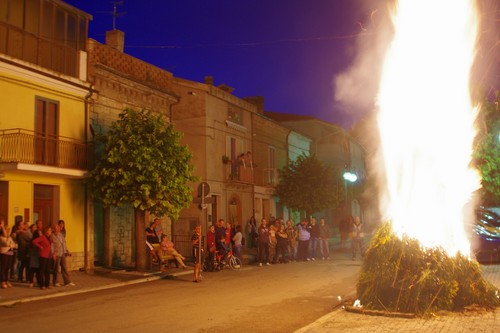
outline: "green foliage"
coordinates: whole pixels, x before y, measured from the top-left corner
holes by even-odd
[[[424,249],[417,240],[405,237],[401,240],[392,231],[390,224],[386,223],[378,230],[367,251],[358,283],[357,290],[358,297],[366,308],[394,312],[414,313],[424,315],[440,310],[457,311],[471,305],[477,305],[487,308],[492,308],[500,305],[496,288],[483,278],[478,264],[461,255],[450,257],[440,248]]]
[[[107,134],[100,138],[104,146],[104,152],[93,170],[89,172],[87,180],[92,194],[101,200],[105,206],[120,206],[124,204],[130,204],[136,209],[149,212],[158,216],[167,215],[174,219],[178,217],[181,209],[188,206],[192,199],[191,189],[187,184],[196,180],[191,162],[192,156],[187,147],[180,144],[180,134],[174,130],[171,124],[166,125],[160,115],[155,115],[147,111],[136,111],[127,109],[119,114],[119,119],[112,124]]]
[[[296,161],[290,161],[288,165],[279,170],[280,181],[276,188],[276,193],[281,204],[295,210],[305,211],[308,213],[312,213],[326,209],[333,209],[338,205],[341,200],[342,194],[342,187],[340,183],[341,176],[339,171],[334,169],[330,166],[323,163],[314,156],[307,157],[303,155],[298,157]]]
[[[482,175],[482,192],[483,204],[490,206],[499,206],[500,204],[500,122],[500,111],[497,106],[500,105],[500,94],[497,92],[495,103],[485,98],[480,110],[479,132],[475,142],[474,159],[474,165],[478,168]]]

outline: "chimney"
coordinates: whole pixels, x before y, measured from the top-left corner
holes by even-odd
[[[209,85],[213,85],[214,81],[214,80],[213,76],[205,76],[204,79],[205,84]]]
[[[106,45],[118,50],[118,51],[123,52],[124,50],[124,32],[120,30],[114,29],[115,30],[107,31],[106,34]]]
[[[257,108],[257,112],[260,114],[264,114],[264,97],[262,96],[254,96],[252,97],[248,97],[242,98],[246,101],[256,106]]]

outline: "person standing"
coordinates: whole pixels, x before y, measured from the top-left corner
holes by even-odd
[[[9,279],[13,261],[14,257],[14,248],[17,246],[10,235],[10,228],[5,224],[4,220],[0,220],[0,268],[1,288],[4,289],[12,287]]]
[[[215,259],[216,244],[215,235],[215,227],[213,224],[209,226],[209,229],[207,233],[207,243],[208,259],[208,263],[209,267],[213,268],[213,264]]]
[[[278,230],[277,225],[278,220],[274,220],[273,224],[269,224],[269,240],[270,238],[269,245],[269,257],[272,263],[276,263],[276,248],[277,242],[276,233]]]
[[[298,258],[299,260],[310,261],[309,254],[309,241],[311,236],[308,227],[308,223],[307,219],[303,219],[299,225],[297,226],[298,234]]]
[[[202,254],[201,256],[203,246],[202,241],[201,230],[201,226],[196,226],[194,230],[194,232],[191,239],[192,243],[193,250],[194,266],[194,278],[193,282],[201,282],[201,262]]]
[[[288,253],[290,261],[296,261],[297,259],[297,232],[291,220],[287,220],[286,223],[286,230],[288,242]]]
[[[148,243],[152,245],[154,244],[158,244],[160,243],[160,239],[155,230],[158,222],[159,221],[158,219],[154,219],[153,222],[151,222],[150,226],[145,229],[146,235],[146,239]]]
[[[360,252],[360,256],[362,257],[364,256],[364,252],[363,237],[364,237],[363,226],[360,222],[360,218],[355,216],[354,221],[352,227],[351,237],[352,245],[352,260],[356,260],[356,254],[358,247]]]
[[[221,243],[220,241],[221,239],[226,237],[226,229],[224,225],[224,219],[220,218],[222,219],[219,219],[215,228],[215,234],[216,250],[220,252],[222,249]]]
[[[287,263],[290,261],[286,258],[286,254],[288,245],[288,235],[286,231],[284,223],[280,223],[279,225],[279,229],[276,233],[276,241],[277,239],[276,248],[276,262],[279,263]]]
[[[67,247],[65,237],[61,231],[61,225],[64,225],[64,221],[60,219],[59,223],[54,225],[53,228],[54,231],[51,236],[51,241],[53,261],[54,262],[53,269],[53,285],[57,287],[61,286],[58,280],[58,274],[60,270],[64,285],[67,286],[72,286],[76,285],[71,281],[67,268],[66,257],[70,255],[70,253]]]
[[[60,229],[60,233],[64,236],[65,239],[67,235],[66,234],[65,221],[63,220],[59,220],[58,223]]]
[[[234,253],[235,256],[241,260],[242,260],[241,253],[242,246],[242,242],[243,236],[241,231],[241,227],[240,225],[236,225],[235,229],[235,233],[232,239],[234,245],[233,249]]]
[[[247,225],[249,240],[250,238],[249,248],[256,248],[257,246],[257,236],[258,238],[257,230],[257,226],[256,221],[254,216],[252,215]]]
[[[261,266],[265,262],[266,265],[270,266],[269,259],[269,252],[270,234],[266,219],[262,218],[260,226],[258,228],[258,246],[259,266]]]
[[[326,224],[326,222],[324,218],[320,218],[319,229],[319,242],[321,255],[323,260],[327,259],[328,261],[330,258],[329,243],[329,239],[331,236],[330,234],[330,230]]]
[[[18,259],[20,263],[18,273],[18,282],[28,281],[28,275],[30,259],[30,250],[32,235],[25,221],[20,222],[20,228],[16,234],[16,238],[18,246]]]
[[[230,222],[226,222],[225,235],[225,244],[231,247],[232,248],[234,244],[233,245],[233,240],[232,240],[235,233],[231,223]]]
[[[27,281],[29,283],[29,287],[32,288],[34,285],[35,274],[38,286],[40,282],[39,260],[39,256],[37,247],[32,243],[32,241],[38,233],[37,232],[37,224],[32,224],[29,229],[32,236],[30,243],[29,250],[29,265]]]
[[[44,289],[50,288],[50,269],[51,247],[51,237],[52,231],[51,227],[43,227],[43,234],[37,238],[33,239],[32,243],[38,248],[40,268],[39,266],[40,273],[39,274],[40,280],[37,275],[37,280],[41,290],[46,290]]]
[[[319,245],[319,226],[315,217],[312,217],[310,227],[310,231],[309,252],[309,256],[313,262],[316,258],[317,254],[317,249]]]

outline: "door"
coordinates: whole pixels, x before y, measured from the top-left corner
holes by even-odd
[[[43,226],[48,226],[52,224],[58,222],[55,220],[56,216],[55,211],[56,209],[54,197],[55,195],[55,187],[48,185],[40,185],[34,184],[34,196],[33,219],[34,223],[40,218],[43,222]]]
[[[54,101],[44,100],[46,99],[36,98],[35,121],[35,163],[46,165],[57,165],[58,157],[57,158],[58,123],[58,103]]]

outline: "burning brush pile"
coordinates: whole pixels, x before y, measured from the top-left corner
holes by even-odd
[[[366,253],[357,288],[358,298],[366,309],[379,310],[387,312],[412,313],[422,316],[443,310],[450,311],[460,311],[471,306],[477,306],[487,309],[492,309],[500,305],[499,291],[482,276],[479,264],[460,254],[451,257],[441,248],[423,248],[417,240],[404,237],[400,238],[393,233],[390,223],[386,223],[376,233]]]

